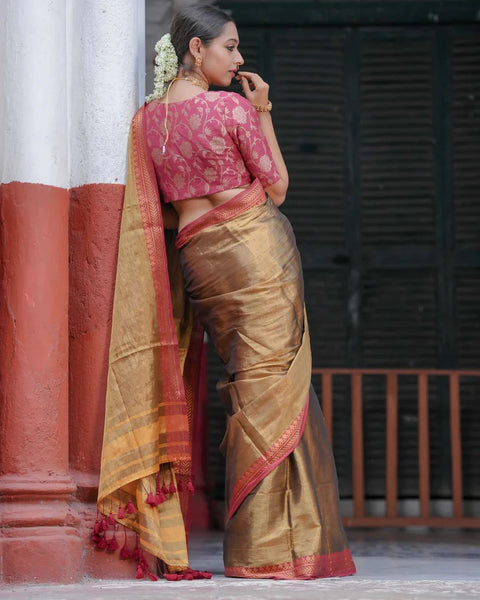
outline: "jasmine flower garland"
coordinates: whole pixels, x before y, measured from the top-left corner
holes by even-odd
[[[154,99],[159,99],[165,94],[169,82],[173,80],[177,74],[179,66],[179,62],[168,32],[156,43],[155,48],[156,55],[155,59],[154,78],[154,92],[145,98],[147,103]]]

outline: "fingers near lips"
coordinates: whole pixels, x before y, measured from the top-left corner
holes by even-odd
[[[246,72],[238,72],[236,77],[240,82],[244,88],[248,88],[253,91],[256,87],[256,83],[254,79],[255,74]]]

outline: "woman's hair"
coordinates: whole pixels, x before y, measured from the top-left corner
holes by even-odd
[[[174,17],[171,24],[170,29],[171,40],[180,63],[182,63],[189,49],[189,43],[192,38],[197,37],[201,40],[204,45],[208,46],[211,41],[219,36],[228,22],[232,22],[232,18],[222,10],[215,6],[204,4],[196,4],[185,7],[177,12]]]

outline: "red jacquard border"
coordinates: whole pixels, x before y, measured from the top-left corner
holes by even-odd
[[[229,577],[252,578],[293,579],[310,579],[348,576],[356,574],[356,569],[349,548],[339,552],[322,555],[314,555],[298,558],[291,562],[275,565],[270,565],[259,567],[225,567],[225,575]]]
[[[210,210],[182,228],[177,235],[176,243],[176,247],[180,248],[186,244],[196,234],[207,227],[221,223],[232,219],[249,209],[261,204],[265,203],[266,197],[262,186],[259,180],[255,179],[248,188],[240,192],[232,198]]]
[[[307,401],[305,406],[299,414],[285,431],[266,452],[265,455],[259,457],[242,475],[233,488],[230,501],[230,506],[227,520],[231,519],[246,496],[253,490],[256,485],[288,456],[297,446],[303,434],[309,405],[309,399],[307,396]]]

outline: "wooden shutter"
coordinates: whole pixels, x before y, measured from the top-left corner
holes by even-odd
[[[479,165],[480,149],[480,33],[478,27],[449,28],[449,40],[451,48],[451,80],[452,84],[451,107],[452,151],[453,176],[452,183],[454,202],[454,240],[451,260],[453,273],[452,292],[455,309],[456,352],[459,366],[479,368],[480,362],[480,173]],[[480,419],[480,381],[472,379],[461,381],[462,402],[461,409],[461,422],[463,441],[463,481],[466,497],[480,498],[480,439],[478,434]]]

